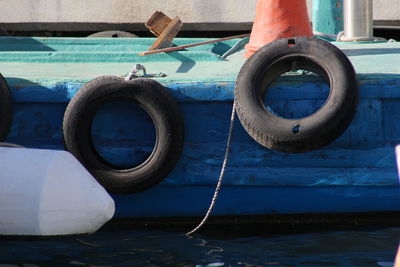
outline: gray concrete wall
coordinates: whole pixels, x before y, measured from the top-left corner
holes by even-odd
[[[228,0],[226,1],[218,0],[132,0],[26,0],[0,0],[1,22],[91,22],[122,23],[145,22],[155,10],[160,10],[172,17],[179,16],[184,21],[189,23],[196,22],[240,22],[249,21],[252,17],[254,12],[256,0]]]
[[[109,28],[115,25],[123,27],[129,25],[131,30],[144,30],[143,24],[155,10],[161,10],[170,17],[179,16],[185,24],[184,29],[189,30],[241,30],[249,28],[254,17],[256,0],[137,0],[11,0],[0,0],[0,26],[7,28],[14,27],[14,30],[25,28],[35,28],[39,31],[41,26],[50,29],[72,30],[83,29],[87,30],[98,27]],[[400,25],[400,0],[375,0],[374,7],[374,20]],[[307,0],[310,7],[312,1]]]
[[[374,3],[374,20],[377,22],[374,24],[387,25],[392,25],[390,24],[400,25],[400,1],[398,0],[375,0]]]

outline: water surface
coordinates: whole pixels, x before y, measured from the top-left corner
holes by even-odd
[[[0,266],[134,266],[244,266],[248,267],[261,266],[392,266],[400,238],[400,227],[369,229],[353,231],[329,231],[294,234],[255,234],[249,235],[221,230],[215,233],[197,234],[190,238],[186,237],[182,232],[174,232],[147,230],[102,230],[90,236],[30,239],[0,239]]]

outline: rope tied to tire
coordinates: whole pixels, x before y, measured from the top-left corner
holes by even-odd
[[[304,69],[318,73],[326,79],[330,77],[328,72],[323,68],[319,67],[318,63],[299,60],[299,56],[305,56],[292,48],[299,42],[306,43],[306,49],[308,45],[315,45],[314,42],[325,49],[325,43],[316,39],[304,37],[296,38],[282,39],[265,46],[245,62],[237,78],[229,131],[226,147],[224,159],[216,188],[209,207],[202,221],[192,230],[185,234],[189,236],[198,231],[207,221],[214,207],[221,188],[222,182],[229,157],[233,127],[236,112],[238,112],[240,120],[246,131],[258,142],[262,145],[268,148],[286,152],[295,153],[305,152],[316,149],[330,142],[346,129],[354,114],[357,102],[358,93],[354,70],[347,58],[340,50],[327,46],[326,47],[333,50],[336,56],[340,57],[339,61],[345,69],[345,71],[349,71],[346,81],[350,81],[350,86],[344,89],[349,95],[345,98],[341,100],[345,102],[344,106],[335,111],[335,113],[345,111],[348,116],[339,122],[340,129],[324,140],[309,145],[310,139],[304,138],[304,140],[299,139],[292,142],[283,142],[278,138],[270,137],[268,132],[261,131],[254,120],[250,119],[246,113],[249,105],[256,106],[262,110],[268,112],[262,104],[260,97],[261,93],[256,91],[271,84],[273,80],[286,71],[296,71],[304,67]],[[279,63],[277,68],[272,69],[273,74],[267,81],[263,77],[263,85],[258,84],[251,86],[253,80],[258,78],[259,73],[253,76],[249,75],[249,71],[258,72],[264,69],[267,63],[273,65]],[[298,136],[303,129],[300,129],[304,123],[301,121],[291,121],[291,125],[288,129],[291,135]],[[280,49],[296,55],[295,60],[285,55],[276,55],[277,51],[270,52],[271,47]],[[250,102],[242,101],[244,90],[250,91],[251,97],[258,96],[258,98],[252,98]],[[283,66],[279,64],[280,56],[288,59]],[[266,58],[272,61],[272,63],[263,58],[266,54],[272,58]],[[297,145],[299,141],[305,142],[306,146],[304,144]],[[285,120],[274,115],[277,120]],[[249,83],[244,84],[243,79]]]

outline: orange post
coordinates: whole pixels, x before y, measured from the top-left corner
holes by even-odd
[[[256,6],[256,14],[251,33],[250,41],[245,47],[247,51],[245,56],[249,57],[257,51],[258,49],[266,44],[278,39],[300,36],[313,36],[312,30],[307,11],[306,0],[258,0]]]

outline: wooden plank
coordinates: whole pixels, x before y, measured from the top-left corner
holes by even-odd
[[[149,51],[153,51],[153,50],[165,48],[173,46],[172,45],[172,41],[173,39],[177,34],[181,28],[183,24],[179,18],[180,17],[175,17],[167,26],[164,30],[158,37],[157,39],[149,49]]]
[[[170,47],[162,49],[160,49],[152,51],[148,51],[140,53],[138,54],[141,56],[149,55],[158,53],[175,51],[180,50],[191,47],[208,44],[232,39],[241,38],[246,37],[251,35],[249,34],[240,34],[242,35],[237,35],[213,40],[196,43],[179,46],[174,47]]]
[[[145,25],[156,37],[160,36],[162,32],[166,29],[169,24],[171,23],[172,19],[165,15],[164,13],[160,11],[156,11],[148,20],[145,24]]]

